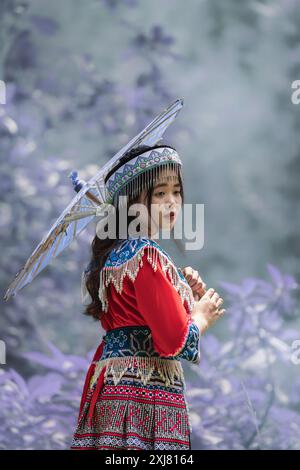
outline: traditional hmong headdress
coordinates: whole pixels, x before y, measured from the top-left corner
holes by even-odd
[[[147,189],[158,179],[158,175],[163,171],[174,170],[175,174],[169,176],[171,180],[178,175],[183,179],[182,170],[182,163],[178,153],[173,147],[166,145],[158,145],[154,147],[142,146],[136,148],[125,154],[116,167],[111,170],[107,175],[105,179],[105,183],[107,194],[106,203],[115,203],[118,197],[121,195],[129,197],[133,199],[139,194],[142,189]]]

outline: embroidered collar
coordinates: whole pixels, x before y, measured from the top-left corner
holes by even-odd
[[[155,272],[157,269],[157,258],[159,258],[164,273],[168,273],[173,286],[180,295],[183,303],[187,301],[189,312],[192,312],[194,304],[194,299],[191,288],[180,270],[176,266],[174,262],[167,252],[154,240],[149,238],[148,237],[130,237],[124,240],[116,247],[111,251],[100,273],[99,297],[103,305],[104,310],[108,311],[107,287],[111,281],[116,288],[117,292],[121,293],[123,286],[123,280],[126,275],[134,282],[140,268],[140,263],[143,256],[145,248],[149,247],[149,254],[148,259]]]

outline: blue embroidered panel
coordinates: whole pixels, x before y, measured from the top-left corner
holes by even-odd
[[[139,357],[160,357],[159,353],[154,350],[152,335],[149,327],[145,326],[129,326],[125,327],[121,327],[110,330],[103,338],[105,343],[101,359],[106,359],[112,357],[141,356]],[[174,357],[169,357],[166,359],[174,360]]]
[[[144,237],[137,238],[131,238],[125,239],[121,241],[120,245],[114,248],[110,253],[106,260],[104,267],[116,267],[120,266],[126,262],[134,257],[138,251],[142,249],[143,246],[153,246],[158,249],[161,253],[165,255],[172,264],[176,267],[174,262],[166,251],[154,240]],[[176,269],[181,279],[188,285],[189,285],[187,281],[179,268]]]
[[[150,357],[165,357],[160,355],[154,349],[152,336],[150,328],[146,326],[127,326],[113,329],[107,332],[103,339],[105,344],[102,353],[101,360],[113,357],[125,357],[129,356]],[[192,323],[189,328],[189,334],[185,345],[180,354],[176,356],[166,357],[164,359],[173,360],[178,360],[182,358],[195,363],[199,363],[199,330],[197,326]]]
[[[179,357],[185,359],[190,362],[198,364],[200,361],[200,331],[198,327],[195,323],[191,323],[189,327],[189,332],[187,340],[184,347],[181,351],[179,355],[176,356],[177,359]]]

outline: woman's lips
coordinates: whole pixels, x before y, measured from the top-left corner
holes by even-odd
[[[176,214],[174,213],[176,212],[172,211],[170,213],[165,215],[165,217],[167,217],[171,219],[174,219]]]

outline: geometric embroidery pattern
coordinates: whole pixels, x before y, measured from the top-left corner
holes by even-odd
[[[103,337],[105,344],[101,359],[107,359],[111,357],[135,356],[146,357],[164,357],[154,350],[151,331],[149,327],[145,326],[127,326],[113,329],[107,332],[106,336]],[[190,323],[188,338],[185,345],[179,355],[167,358],[170,360],[177,360],[178,357],[183,358],[191,362],[199,363],[199,341],[200,337],[199,330],[196,324]]]
[[[110,369],[114,371],[116,384],[126,370],[132,367],[132,363],[131,359],[135,359],[140,366],[139,371],[142,381],[148,381],[154,367],[158,367],[161,373],[165,377],[167,381],[175,374],[180,377],[184,374],[179,359],[184,359],[193,363],[199,364],[200,360],[200,334],[199,329],[196,324],[190,323],[186,341],[180,353],[175,356],[165,358],[155,351],[153,344],[152,334],[149,326],[131,326],[121,327],[109,330],[103,338],[104,346],[101,357],[95,364],[96,365],[93,377],[91,381],[91,386],[96,382],[103,368],[107,366],[107,374]]]
[[[136,377],[136,369],[126,371],[118,385],[114,384],[113,377],[109,374],[104,385],[99,392],[91,423],[87,418],[94,387],[89,390],[71,445],[71,449],[124,449],[147,450],[183,450],[191,449],[190,438],[191,428],[183,384],[179,379],[169,386],[166,385],[155,370],[149,382],[145,385]]]

